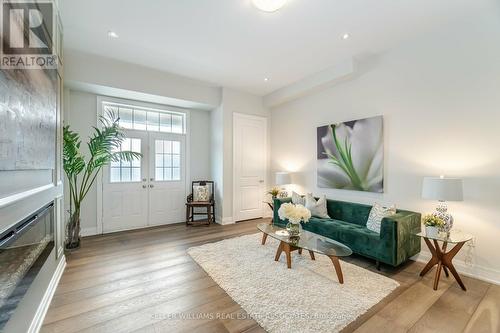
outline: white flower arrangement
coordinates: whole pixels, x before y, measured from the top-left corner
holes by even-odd
[[[307,223],[311,217],[311,212],[304,206],[299,204],[295,205],[291,203],[285,203],[280,206],[278,213],[279,217],[283,220],[288,219],[289,222],[293,224],[298,224],[301,222]]]

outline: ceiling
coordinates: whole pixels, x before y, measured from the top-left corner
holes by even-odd
[[[429,33],[449,21],[468,15],[474,15],[493,0],[291,0],[280,10],[274,13],[265,13],[254,8],[249,0],[62,0],[61,9],[65,34],[65,47],[141,65],[260,95],[264,95],[325,69],[353,56],[380,53],[415,35]],[[110,29],[120,35],[116,40],[107,36]],[[351,35],[348,40],[341,39],[344,33]]]

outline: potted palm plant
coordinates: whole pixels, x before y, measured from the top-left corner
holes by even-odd
[[[69,219],[66,226],[67,236],[65,247],[69,250],[80,248],[80,219],[81,205],[92,186],[95,182],[98,175],[102,168],[114,161],[131,161],[141,157],[140,153],[129,151],[120,151],[121,144],[125,138],[123,132],[119,126],[119,119],[113,112],[109,112],[104,116],[100,116],[101,129],[94,127],[94,131],[87,143],[89,154],[88,158],[84,156],[80,149],[81,145],[79,134],[71,130],[69,125],[63,126],[63,168],[67,177],[70,198]]]

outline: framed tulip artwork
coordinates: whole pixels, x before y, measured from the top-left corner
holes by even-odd
[[[384,172],[383,168],[384,162],[383,116],[374,117],[356,120],[323,126],[317,128],[317,179],[318,187],[382,193],[384,188]]]

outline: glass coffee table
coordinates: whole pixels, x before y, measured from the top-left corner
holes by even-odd
[[[422,237],[426,243],[432,255],[433,256],[421,272],[419,276],[424,276],[431,268],[437,265],[437,269],[434,281],[433,289],[437,290],[441,272],[441,270],[444,270],[446,276],[449,277],[448,268],[464,292],[466,288],[459,275],[452,263],[452,260],[466,242],[470,241],[474,236],[458,231],[452,230],[449,234],[428,236],[425,232],[421,232],[415,235],[421,237]],[[447,252],[447,248],[448,244],[454,244],[453,248]],[[443,242],[441,247],[438,242]]]
[[[280,241],[275,257],[275,261],[278,261],[282,253],[282,251],[286,253],[287,267],[291,269],[291,252],[296,251],[296,249],[300,255],[303,250],[307,250],[309,253],[312,260],[315,260],[315,253],[325,255],[331,259],[339,281],[343,285],[343,276],[339,260],[339,257],[345,257],[352,254],[352,250],[347,246],[328,238],[308,231],[302,230],[299,237],[290,237],[284,228],[264,223],[260,223],[257,228],[266,235],[267,235]]]

